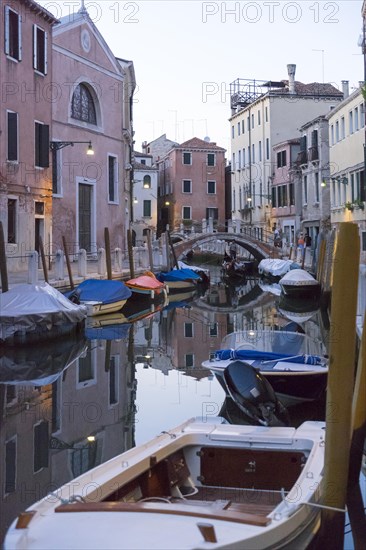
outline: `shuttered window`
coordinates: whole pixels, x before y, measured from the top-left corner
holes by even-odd
[[[45,168],[49,167],[49,127],[48,125],[36,122],[35,125],[35,166]]]
[[[15,492],[16,474],[16,443],[15,439],[6,442],[5,451],[5,493],[7,494]]]
[[[49,439],[48,422],[44,421],[34,426],[34,473],[44,468],[48,467]]]
[[[47,47],[48,37],[47,33],[42,29],[35,24],[33,27],[33,68],[39,72],[43,74],[47,74]]]
[[[4,36],[5,54],[12,58],[18,61],[21,61],[22,55],[21,22],[21,16],[9,6],[5,6]]]

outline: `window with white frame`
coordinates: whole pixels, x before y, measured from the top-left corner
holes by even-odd
[[[245,133],[245,124],[244,119],[242,119],[241,124],[242,133]]]
[[[362,231],[361,234],[361,241],[362,251],[365,252],[366,250],[366,231]]]
[[[183,206],[182,209],[182,219],[185,220],[191,220],[192,218],[191,211],[191,207],[189,206]]]
[[[232,170],[233,172],[236,168],[236,160],[235,153],[232,153]]]
[[[73,94],[71,106],[71,117],[77,120],[91,124],[95,125],[97,124],[96,107],[93,97],[88,85],[85,83],[81,83],[76,86]]]
[[[45,168],[49,167],[49,125],[45,124],[41,122],[35,122],[35,166],[38,167]]]
[[[216,194],[216,181],[210,180],[208,181],[207,182],[207,193],[210,194]]]
[[[345,139],[345,119],[342,115],[341,119],[340,130],[340,140]]]
[[[337,144],[339,141],[339,121],[336,121],[335,128],[335,140]]]
[[[10,6],[6,5],[5,8],[4,33],[5,54],[14,60],[21,61],[22,57],[22,27],[21,22],[22,22],[20,14],[13,10]]]
[[[231,129],[231,135],[233,139],[235,137],[235,133],[234,126],[232,126]]]
[[[216,154],[214,153],[208,153],[207,156],[207,166],[211,166],[211,167],[216,165]]]
[[[238,136],[240,136],[240,132],[241,128],[240,122],[238,122],[237,125],[237,130]]]
[[[143,217],[147,217],[150,218],[151,216],[152,208],[151,204],[151,200],[144,200],[143,203]]]
[[[269,160],[270,158],[270,153],[269,138],[266,138],[266,160]]]
[[[354,112],[354,130],[357,131],[359,130],[359,112],[358,107],[355,107]]]
[[[354,202],[356,198],[356,191],[355,174],[353,173],[352,172],[350,178],[351,196],[351,201]]]
[[[36,25],[33,25],[33,68],[37,71],[43,74],[47,74],[47,50],[48,36],[46,31]]]
[[[277,152],[277,168],[285,167],[287,163],[286,158],[286,150],[281,151]]]
[[[7,111],[7,160],[11,162],[16,162],[19,160],[18,155],[18,113],[10,111]]]
[[[108,155],[108,201],[114,203],[118,202],[118,157],[114,155]]]
[[[190,180],[183,180],[182,183],[182,192],[185,193],[191,194],[192,192],[192,181]]]
[[[335,141],[334,140],[335,136],[334,135],[334,126],[332,123],[331,128],[331,145],[334,145]]]
[[[147,189],[150,188],[151,188],[151,176],[149,175],[144,175],[143,180],[143,188]]]
[[[192,153],[188,152],[183,152],[183,158],[182,158],[184,166],[185,165],[191,165],[192,163]]]
[[[258,110],[257,115],[258,126],[259,125],[261,125],[261,114],[260,110]]]
[[[192,322],[185,322],[184,325],[184,337],[187,338],[193,338],[194,334],[194,326]]]
[[[255,118],[253,113],[251,116],[251,126],[253,130],[254,128],[255,122]]]
[[[259,155],[259,159],[258,159],[260,163],[262,160],[262,141],[259,141],[258,150]]]
[[[238,155],[238,171],[242,170],[241,169],[241,151],[239,148]]]
[[[216,322],[214,322],[209,324],[209,336],[212,337],[217,337],[218,335],[218,323]]]
[[[242,164],[243,168],[245,167],[246,163],[246,151],[244,147],[242,150]]]
[[[350,111],[349,114],[349,134],[353,134],[354,133],[353,116],[353,111]]]
[[[265,110],[265,122],[268,122],[268,108],[266,105]]]
[[[252,144],[252,163],[253,163],[257,162],[255,160],[255,144]]]

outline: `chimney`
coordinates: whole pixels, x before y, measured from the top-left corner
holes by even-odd
[[[289,80],[289,93],[291,94],[295,94],[295,78],[296,64],[288,64],[287,67],[288,74]]]
[[[345,80],[342,80],[341,85],[342,83],[342,87],[343,97],[344,99],[348,97],[349,95],[349,81]]]

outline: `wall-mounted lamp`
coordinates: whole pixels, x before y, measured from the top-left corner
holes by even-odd
[[[51,151],[56,151],[68,146],[75,146],[73,145],[77,143],[84,144],[88,144],[88,147],[86,153],[88,155],[94,155],[94,152],[91,141],[51,141],[50,143],[50,147]]]
[[[146,189],[152,188],[151,187],[151,185],[147,182],[146,182],[143,184],[143,188]]]
[[[134,197],[133,202],[134,204],[138,204],[138,200],[137,197]]]
[[[170,206],[171,202],[170,204],[170,201],[165,201],[164,205],[166,206]]]

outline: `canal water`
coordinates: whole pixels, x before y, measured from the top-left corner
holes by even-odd
[[[0,470],[1,485],[0,542],[4,538],[6,530],[13,519],[31,504],[80,474],[194,416],[224,416],[230,423],[249,423],[248,419],[225,393],[220,383],[211,372],[201,366],[220,345],[222,338],[231,331],[296,330],[305,332],[325,350],[327,346],[327,321],[321,311],[314,306],[297,308],[283,302],[276,286],[266,287],[254,276],[248,276],[244,284],[233,286],[222,282],[219,265],[210,266],[211,284],[209,289],[198,294],[187,293],[170,296],[168,305],[141,307],[109,321],[96,318],[89,323],[84,334],[79,338],[33,348],[4,353],[0,375],[0,401],[2,414],[0,428],[2,463]],[[325,420],[325,394],[321,393],[316,401],[291,403],[288,409],[290,425],[297,426],[306,420]],[[346,550],[354,548],[352,534],[347,525],[345,543]]]

